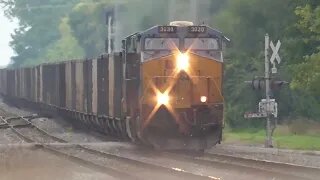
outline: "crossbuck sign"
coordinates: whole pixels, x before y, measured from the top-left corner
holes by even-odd
[[[272,72],[273,74],[277,73],[277,70],[275,60],[277,60],[277,63],[280,64],[281,60],[281,59],[278,53],[281,45],[281,43],[278,39],[276,46],[274,44],[271,40],[270,45],[272,51],[273,51],[272,55],[270,59],[270,61],[273,65]]]

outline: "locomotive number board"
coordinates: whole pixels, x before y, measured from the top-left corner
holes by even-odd
[[[189,26],[188,29],[189,33],[203,33],[207,32],[207,27],[205,26]]]
[[[177,31],[177,27],[175,26],[159,26],[158,28],[158,32],[161,33],[176,33]]]

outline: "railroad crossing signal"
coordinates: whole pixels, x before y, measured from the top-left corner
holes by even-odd
[[[246,81],[246,83],[250,83],[254,90],[258,90],[265,89],[266,93],[266,98],[261,100],[259,103],[259,111],[252,113],[245,113],[244,118],[266,118],[267,122],[266,130],[267,134],[266,143],[266,147],[272,147],[272,134],[271,121],[270,116],[273,115],[276,119],[278,116],[278,105],[275,99],[271,99],[271,90],[280,89],[283,84],[288,84],[288,82],[274,79],[270,75],[270,63],[274,66],[271,70],[273,74],[277,73],[276,60],[279,65],[281,63],[281,59],[278,53],[282,43],[278,39],[276,45],[269,39],[269,35],[266,33],[265,40],[265,76],[256,78],[251,81]],[[269,53],[270,47],[272,51],[272,55],[269,60]]]
[[[266,81],[264,77],[258,77],[256,78],[255,78],[251,81],[245,81],[245,83],[250,84],[253,90],[263,90],[265,89]],[[281,89],[281,88],[283,85],[288,84],[288,82],[279,80],[272,78],[269,82],[270,89],[274,91]]]

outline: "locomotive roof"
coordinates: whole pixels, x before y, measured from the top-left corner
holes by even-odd
[[[144,31],[138,32],[139,33],[135,33],[125,38],[129,38],[133,36],[140,36],[143,38],[151,35],[160,34],[166,34],[166,36],[170,37],[175,35],[178,34],[186,34],[190,26],[173,26],[177,28],[177,32],[173,33],[159,33],[159,27],[163,26],[161,25],[156,25]],[[199,25],[202,27],[206,27],[206,32],[204,33],[195,34],[192,36],[199,37],[207,37],[208,35],[215,36],[221,38],[227,42],[230,42],[230,39],[225,36],[222,32],[207,25]],[[198,26],[193,26],[196,27]]]

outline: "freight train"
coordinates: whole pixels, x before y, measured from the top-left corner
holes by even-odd
[[[66,118],[85,125],[103,133],[161,149],[178,149],[201,150],[214,146],[222,140],[224,99],[222,91],[223,77],[223,54],[226,44],[229,40],[220,32],[206,25],[195,26],[190,22],[177,21],[164,26],[158,25],[144,31],[133,34],[123,39],[122,44],[122,51],[103,55],[95,59],[77,60],[72,60],[59,63],[53,63],[43,64],[33,67],[0,70],[0,91],[3,96],[13,101],[22,103],[39,110],[61,115]]]

